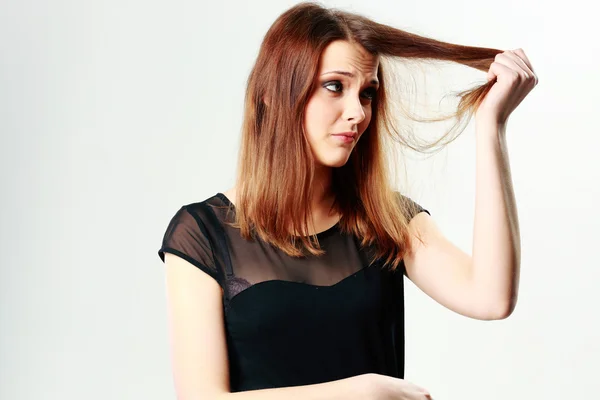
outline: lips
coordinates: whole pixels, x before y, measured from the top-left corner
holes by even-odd
[[[352,139],[356,139],[357,135],[357,133],[355,132],[342,132],[344,133],[333,134],[333,136],[344,136]]]
[[[336,134],[331,135],[335,138],[336,141],[347,144],[355,143],[357,135],[357,134],[350,132],[346,133]]]

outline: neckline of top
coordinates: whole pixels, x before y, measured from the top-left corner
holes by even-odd
[[[340,221],[338,220],[334,225],[330,227],[323,231],[317,233],[316,235],[318,239],[324,238],[329,236],[338,231],[340,226]],[[219,198],[228,206],[235,212],[236,210],[235,206],[225,194],[219,192],[215,195]],[[305,237],[311,237],[310,236]]]

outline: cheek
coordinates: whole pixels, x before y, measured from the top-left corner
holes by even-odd
[[[309,135],[314,136],[327,133],[330,125],[335,122],[335,111],[331,105],[326,101],[315,96],[308,103],[306,107],[304,123]]]
[[[363,121],[359,124],[359,130],[361,133],[364,132],[369,125],[371,121],[372,115],[372,108],[373,107],[369,106],[364,108],[365,117]]]

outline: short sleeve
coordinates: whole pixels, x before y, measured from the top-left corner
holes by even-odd
[[[170,253],[179,256],[220,282],[218,271],[215,264],[212,248],[207,232],[202,222],[199,217],[191,213],[186,206],[183,206],[172,218],[163,237],[161,248],[159,249],[158,254],[162,261],[165,261],[164,253]]]
[[[406,217],[408,222],[409,221],[420,212],[425,212],[430,215],[431,215],[429,211],[416,202],[410,198],[399,193],[399,192],[395,192],[398,196],[401,206]]]

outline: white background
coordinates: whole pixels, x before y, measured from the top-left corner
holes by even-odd
[[[5,0],[0,4],[0,168],[1,186],[0,399],[5,400],[175,399],[168,345],[163,266],[157,254],[166,225],[181,205],[199,201],[233,186],[245,84],[264,34],[278,15],[296,2],[279,0],[244,2],[105,0],[53,1]],[[507,320],[488,322],[471,320],[443,308],[406,280],[406,379],[430,390],[436,400],[527,399],[597,399],[600,350],[598,246],[600,187],[598,106],[600,52],[598,20],[590,2],[503,1],[324,1],[406,30],[460,44],[507,49],[524,48],[541,81],[509,119],[508,144],[521,230],[522,249],[520,294],[516,311]],[[475,185],[475,128],[471,123],[460,138],[436,157],[409,163],[408,194],[430,211],[444,232],[462,249],[471,252]],[[456,78],[485,79],[485,72],[462,68]]]

